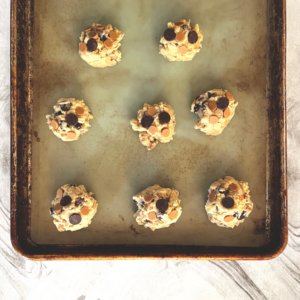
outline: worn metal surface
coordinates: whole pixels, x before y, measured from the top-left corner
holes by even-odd
[[[243,235],[243,230],[245,231],[250,226],[254,226],[251,230],[257,230],[259,235],[263,237],[258,243],[247,243],[247,239],[239,244],[232,233],[226,233],[233,241],[232,245],[221,242],[218,245],[218,239],[214,239],[217,227],[211,224],[214,227],[209,227],[210,232],[214,233],[208,242],[203,241],[208,237],[202,236],[193,240],[193,236],[190,240],[182,240],[183,247],[180,243],[180,237],[185,235],[186,232],[180,228],[180,219],[173,229],[168,228],[171,238],[167,241],[165,241],[163,230],[154,239],[151,235],[146,239],[142,236],[150,233],[138,227],[130,220],[130,224],[126,224],[126,229],[133,237],[126,245],[122,240],[122,235],[118,237],[122,244],[119,245],[111,245],[117,243],[113,239],[109,241],[110,245],[104,245],[107,239],[104,235],[103,240],[99,239],[94,240],[94,244],[97,243],[102,245],[88,245],[93,242],[93,231],[86,231],[87,239],[83,239],[82,233],[76,235],[72,234],[64,237],[71,245],[62,245],[62,239],[58,243],[61,245],[51,244],[56,242],[63,236],[61,235],[50,234],[53,227],[50,220],[49,225],[41,223],[44,209],[37,210],[37,212],[32,214],[33,222],[30,223],[30,207],[31,209],[30,200],[32,199],[33,210],[35,209],[34,204],[38,207],[48,207],[50,201],[48,193],[42,203],[33,202],[43,194],[35,194],[39,197],[31,197],[31,186],[32,184],[33,195],[37,190],[34,183],[31,179],[31,174],[35,174],[36,170],[31,171],[31,158],[36,159],[35,154],[40,154],[38,163],[35,165],[40,165],[46,159],[48,161],[49,156],[44,154],[54,153],[51,151],[42,153],[47,147],[39,146],[37,140],[33,140],[33,156],[31,156],[31,141],[33,108],[39,112],[41,120],[56,100],[55,97],[61,97],[56,90],[42,99],[43,95],[41,91],[47,92],[47,89],[39,84],[36,90],[37,95],[35,105],[32,106],[32,76],[31,72],[32,67],[37,62],[31,61],[34,51],[44,49],[46,53],[49,45],[51,50],[51,44],[45,46],[43,37],[40,44],[35,43],[33,52],[31,52],[32,35],[33,7],[31,2],[25,3],[13,3],[12,12],[13,13],[12,24],[12,141],[13,145],[12,174],[12,241],[16,249],[24,255],[34,259],[79,259],[138,258],[159,258],[163,257],[174,258],[181,258],[236,259],[259,259],[270,258],[278,254],[284,248],[287,239],[286,192],[286,181],[285,122],[285,3],[282,1],[269,1],[268,8],[268,22],[269,26],[268,37],[267,75],[268,85],[267,91],[268,101],[268,124],[267,128],[268,136],[268,140],[267,155],[263,154],[267,159],[267,164],[265,168],[261,163],[253,168],[258,168],[258,177],[262,170],[268,169],[267,186],[267,216],[262,215],[266,221],[266,231],[261,224],[261,216],[258,224],[255,224],[255,218],[251,221],[246,219],[247,226],[240,228],[239,237],[247,237],[250,235]],[[40,72],[36,79],[38,83],[43,83],[48,82],[49,86],[47,88],[53,90],[53,83],[50,76],[64,74],[61,78],[66,79],[65,75],[66,71],[62,70],[62,67],[57,65],[41,64]],[[166,180],[163,176],[159,177],[152,176],[153,180],[159,179],[165,183],[165,185],[170,184],[182,191],[182,205],[185,209],[184,198],[189,199],[188,188],[180,187],[180,175],[178,180],[175,175],[176,169],[168,174],[170,180]],[[57,142],[51,134],[48,129],[44,130],[39,124],[41,124],[34,119],[34,132],[37,132],[42,142],[46,143],[43,132],[47,135],[47,140],[53,139],[54,145],[54,149],[58,149],[59,145],[63,148],[61,153],[67,153],[71,146],[62,145]],[[237,169],[229,165],[217,173],[207,172],[208,177],[203,185],[206,191],[210,182],[224,175],[225,171],[235,172],[236,175],[246,175],[241,171],[237,171]],[[210,81],[213,75],[213,71],[203,84],[204,87],[199,88],[198,83],[192,80],[188,82],[192,84],[190,88],[194,94],[190,96],[193,97],[204,90],[212,87]],[[190,116],[187,109],[187,115],[178,113],[178,123],[177,132],[179,141],[185,135],[179,126],[180,120],[184,129],[184,117],[190,118],[191,122],[186,126],[185,130],[191,130],[190,125],[194,123],[195,119]],[[139,147],[137,137],[129,131],[127,138],[133,143],[130,149],[134,155],[141,154],[143,149],[137,153],[135,149]],[[39,7],[42,3],[40,0],[36,5],[41,11],[40,17],[36,16],[35,21],[41,26],[44,14],[48,12],[49,6]],[[127,115],[124,116],[126,121],[134,116],[134,113],[137,109],[137,103],[143,103],[143,101],[136,101],[129,104],[130,108]],[[136,192],[143,188],[146,183],[146,178],[142,178],[143,183],[134,183],[135,173],[129,179],[129,184],[133,185]],[[78,71],[84,69],[86,74],[91,74],[91,76],[99,76],[94,69],[89,68],[78,61],[80,67]],[[184,105],[192,100],[191,98],[179,103],[180,100],[173,103],[167,101],[176,108],[179,112]],[[233,135],[228,132],[226,137],[226,131],[221,135],[228,138],[234,138],[237,132],[243,135],[243,131],[239,132],[238,123],[238,113],[236,117],[236,130]],[[31,224],[40,226],[45,229],[49,228],[50,233],[45,239],[45,232],[41,234],[35,230],[38,227],[31,228]],[[208,220],[195,216],[194,221],[192,226],[192,230],[198,230],[193,225],[198,224],[203,225]],[[186,206],[187,209],[183,215],[189,216],[189,208],[191,214],[194,207],[190,204],[197,200],[192,199]],[[49,160],[52,162],[48,165],[49,178],[53,177],[52,172],[56,167],[53,160]],[[54,191],[60,184],[61,176],[58,182],[53,181],[48,192],[49,194]],[[136,229],[140,234],[141,238],[133,235],[127,225],[133,224]],[[83,170],[78,174],[70,176],[72,180],[80,181],[74,183],[81,183]],[[93,127],[88,134],[90,138],[96,138],[99,132],[94,127],[94,133],[93,135]],[[219,80],[213,80],[214,84],[224,84],[230,87],[230,82],[223,81]],[[236,95],[241,90],[246,88],[241,81],[237,87]],[[130,47],[123,44],[122,48],[124,57],[125,55],[126,51],[130,51]],[[103,105],[99,108],[95,105],[92,109],[93,113],[103,110]],[[125,189],[116,199],[124,198],[124,194],[128,193],[132,193]],[[96,194],[100,204],[103,196],[100,190]],[[154,97],[149,89],[149,95],[145,100],[150,102]],[[172,149],[171,143],[166,147],[161,147],[160,151]],[[71,152],[76,158],[81,156],[72,148]],[[252,168],[250,159],[243,167]],[[164,25],[165,19],[169,19],[171,15],[166,15],[160,23]],[[50,80],[41,81],[41,76],[49,76]],[[244,111],[243,110],[243,103],[240,102],[243,113],[248,108],[244,102]],[[212,142],[200,136],[202,143]],[[252,198],[256,191],[252,189],[256,184],[251,185],[251,177],[250,180],[250,187],[253,191]],[[42,26],[38,27],[39,32],[34,32],[43,35]],[[96,103],[97,99],[89,101],[88,105],[93,106],[93,101]],[[87,245],[75,245],[83,240]],[[199,138],[200,133],[195,132],[193,137]],[[117,228],[112,225],[112,232],[107,231],[109,235]],[[214,43],[209,38],[209,33],[207,45]],[[263,64],[264,59],[259,57],[258,62]],[[168,97],[167,93],[164,92],[158,95]],[[258,70],[266,71],[263,67],[257,66]],[[88,177],[84,183],[89,187],[89,181]],[[75,33],[81,28],[77,23]],[[258,42],[256,46],[261,50],[259,40],[255,40]],[[113,70],[110,70],[107,74],[112,77]],[[184,168],[182,168],[182,178],[185,178]],[[161,24],[154,30],[161,31]],[[83,89],[87,82],[83,81],[81,88]],[[181,151],[183,156],[188,152],[188,147],[186,151]],[[209,154],[201,158],[203,159],[209,159]],[[166,62],[161,59],[160,64],[164,65]],[[186,69],[182,69],[179,76],[181,76]],[[133,214],[133,208],[130,207],[129,212]],[[34,243],[31,238],[31,234],[34,234]],[[65,173],[65,180],[69,182],[67,175]],[[55,53],[52,52],[53,60],[55,60]],[[187,169],[194,168],[192,163]],[[265,197],[259,202],[264,204]],[[67,85],[59,89],[68,89]],[[120,105],[122,111],[127,108]],[[197,173],[196,180],[202,174]],[[119,202],[111,201],[115,206]],[[200,196],[205,199],[205,192]],[[122,220],[119,219],[120,225],[122,229]],[[184,219],[181,224],[188,224]],[[129,35],[128,40],[135,37]],[[261,247],[248,247],[251,246],[259,246],[265,244]],[[119,125],[126,126],[121,121]],[[93,158],[97,160],[96,152]],[[195,146],[188,141],[192,148]],[[45,107],[41,106],[45,100]],[[261,124],[254,124],[253,127],[258,126]],[[194,158],[197,160],[199,152]],[[174,82],[177,87],[179,82]],[[251,121],[246,116],[245,120]],[[101,151],[100,149],[98,155],[101,156]],[[60,173],[65,168],[60,168]],[[48,23],[42,23],[47,27]],[[70,33],[72,39],[74,33]],[[114,130],[112,126],[108,130]],[[95,187],[89,189],[95,191]],[[101,210],[97,213],[101,216]],[[147,243],[154,244],[145,246]],[[232,247],[233,246],[245,246],[243,247]],[[225,30],[223,35],[227,36]],[[165,169],[169,167],[166,163]],[[155,172],[161,170],[156,168]],[[164,241],[160,243],[159,238]],[[185,150],[182,147],[177,149]],[[210,26],[213,24],[208,24],[205,26]],[[254,95],[250,93],[250,98]],[[242,98],[247,98],[244,94]],[[106,118],[102,114],[101,118]],[[194,159],[190,161],[194,164]],[[204,164],[204,169],[208,166]],[[189,174],[188,169],[185,174]],[[260,86],[258,83],[255,88]],[[82,23],[87,22],[84,19]],[[224,155],[222,152],[218,155]],[[18,16],[15,11],[19,12]],[[77,40],[74,41],[76,46]],[[249,58],[246,53],[245,57]],[[178,143],[176,146],[181,147]],[[124,63],[126,67],[125,57]],[[175,239],[179,236],[179,240]],[[162,245],[166,243],[170,245]],[[16,37],[19,33],[19,38]],[[72,84],[71,79],[69,84]],[[161,97],[156,97],[157,100]],[[234,123],[229,125],[234,126]],[[242,159],[244,154],[241,154]],[[174,174],[173,179],[171,174]],[[255,216],[255,211],[252,215]],[[230,73],[228,77],[230,80]],[[38,174],[43,176],[45,174]],[[104,215],[102,209],[102,216]],[[113,155],[112,159],[115,159]],[[242,180],[248,180],[243,178]]]

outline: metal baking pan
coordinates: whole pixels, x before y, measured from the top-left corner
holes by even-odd
[[[285,65],[286,47],[285,37],[286,23],[285,0],[251,0],[245,1],[233,0],[165,1],[157,0],[142,2],[138,0],[86,1],[37,0],[19,1],[12,0],[11,51],[11,130],[12,134],[11,201],[11,237],[14,248],[22,255],[35,260],[86,259],[271,259],[283,251],[287,242],[287,206]],[[208,221],[204,208],[207,197],[207,189],[212,182],[227,175],[249,182],[254,209],[245,222],[233,230],[220,228]],[[58,233],[49,214],[49,207],[57,188],[66,183],[84,184],[88,190],[94,192],[99,204],[98,211],[89,228],[75,232]],[[180,193],[183,214],[175,225],[154,232],[137,225],[133,217],[136,209],[131,197],[152,184],[176,188]],[[109,23],[126,33],[122,43],[122,62],[115,67],[102,69],[92,68],[79,58],[77,50],[81,30],[94,22]],[[192,128],[198,119],[189,111],[191,103],[196,96],[212,88],[228,89],[239,103],[235,116],[220,137],[209,137]],[[161,144],[149,153],[139,142],[137,133],[132,131],[129,122],[145,102],[150,104],[165,101],[175,109],[177,124],[174,140],[167,144]],[[62,96],[84,99],[94,115],[90,131],[75,142],[65,143],[55,137],[47,127],[45,115],[52,112],[52,107]],[[204,35],[203,47],[191,63],[170,63],[158,54],[158,41],[168,21],[177,21],[181,18],[191,19],[193,24],[198,23]]]

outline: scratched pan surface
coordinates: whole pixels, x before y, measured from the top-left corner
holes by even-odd
[[[36,0],[34,6],[33,75],[34,80],[33,93],[34,105],[33,118],[32,165],[31,238],[36,244],[157,244],[257,247],[266,243],[266,77],[266,64],[267,6],[266,1],[256,0],[247,1],[233,0],[142,1],[138,0],[86,1]],[[212,182],[227,175],[249,182],[254,209],[245,222],[233,230],[220,228],[208,221],[204,207],[207,197],[207,190]],[[95,194],[99,207],[90,227],[81,231],[58,233],[49,214],[50,203],[59,187],[67,183],[82,184]],[[133,217],[136,209],[131,197],[152,184],[178,189],[184,213],[174,226],[154,232],[137,225]],[[77,51],[80,31],[94,22],[110,23],[125,33],[121,48],[123,60],[115,67],[103,69],[93,68],[80,59]],[[235,117],[220,136],[210,137],[193,128],[198,118],[189,110],[195,96],[215,88],[228,89],[239,103]],[[132,131],[130,122],[145,102],[151,104],[166,101],[174,108],[176,115],[176,134],[173,141],[167,144],[160,144],[150,152],[140,144],[137,133]],[[51,113],[53,105],[62,97],[72,97],[85,100],[94,115],[90,131],[75,142],[64,143],[53,135],[46,123],[45,115]],[[192,24],[198,23],[204,35],[203,47],[192,62],[169,62],[157,53],[159,40],[169,21],[175,22],[181,18],[191,19]]]

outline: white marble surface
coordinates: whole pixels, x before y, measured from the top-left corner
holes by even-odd
[[[129,261],[37,262],[31,261],[16,254],[11,246],[9,226],[10,194],[10,146],[9,139],[10,63],[9,40],[10,7],[9,0],[0,0],[0,101],[2,109],[0,132],[0,284],[0,299],[76,299],[80,300],[97,299],[105,300],[110,299],[146,299],[251,299],[300,299],[300,203],[298,194],[300,179],[300,159],[298,154],[300,146],[300,115],[297,109],[297,89],[300,82],[300,0],[287,0],[287,13],[288,17],[287,28],[287,93],[288,115],[288,149],[289,209],[289,243],[283,254],[271,261],[250,262],[246,261],[234,262],[222,261],[218,262],[200,261]]]

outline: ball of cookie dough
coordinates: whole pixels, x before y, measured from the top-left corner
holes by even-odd
[[[79,51],[80,57],[84,60],[90,65],[97,68],[102,68],[115,65],[121,61],[121,52],[117,49],[121,46],[120,42],[124,36],[117,28],[113,28],[110,24],[105,26],[100,24],[93,23],[93,25],[87,28],[82,32],[80,38]]]
[[[219,89],[215,89],[207,92],[201,95],[194,100],[191,107],[191,111],[198,115],[200,119],[197,123],[194,128],[200,130],[208,135],[218,135],[222,133],[222,132],[234,116],[236,107],[239,104],[234,99],[232,94],[225,90]]]
[[[85,104],[83,100],[77,100],[73,98],[60,98],[54,108],[54,114],[46,116],[47,122],[50,128],[56,136],[60,138],[64,141],[71,141],[78,140],[80,136],[88,131],[90,126],[88,121],[93,118],[93,117],[89,109]]]
[[[175,23],[169,22],[168,29],[166,29],[163,36],[161,37],[159,49],[159,53],[163,55],[167,60],[172,61],[191,61],[194,57],[200,50],[202,46],[201,43],[203,39],[202,33],[199,29],[199,25],[197,24],[191,27],[190,20],[187,21],[183,19]]]
[[[138,210],[134,216],[136,220],[139,225],[142,225],[146,228],[150,228],[153,232],[157,229],[169,227],[171,224],[176,223],[180,216],[182,212],[182,208],[180,207],[179,192],[176,190],[168,188],[162,188],[158,185],[154,185],[149,187],[133,197],[133,201],[137,204]]]
[[[137,116],[137,120],[135,119],[131,120],[132,129],[139,132],[139,138],[141,143],[149,149],[147,150],[152,150],[157,145],[158,141],[165,143],[170,142],[175,134],[175,124],[176,124],[174,111],[170,105],[166,104],[166,102],[161,102],[158,104],[150,105],[145,103],[143,109],[139,110]]]
[[[65,231],[76,231],[88,227],[91,223],[91,221],[97,211],[98,203],[93,197],[93,193],[88,193],[83,185],[72,185],[66,184],[57,190],[56,198],[51,203],[50,213],[53,217],[53,221],[58,231],[62,232]]]
[[[211,222],[216,224],[221,227],[232,228],[244,222],[245,218],[249,216],[249,215],[253,209],[253,204],[250,198],[249,192],[250,194],[249,186],[247,182],[237,181],[233,177],[227,176],[223,179],[220,179],[211,185],[208,191],[209,193],[207,202],[205,207],[208,217]]]

